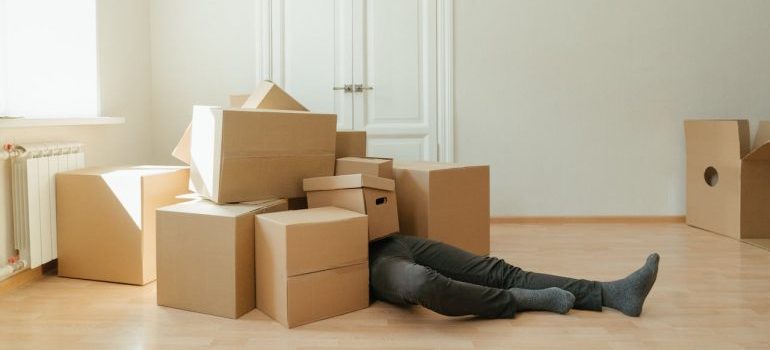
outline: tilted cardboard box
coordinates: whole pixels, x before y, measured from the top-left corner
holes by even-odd
[[[247,204],[218,205],[207,200],[195,200],[157,209],[157,304],[164,306],[235,319],[255,308],[255,275],[254,214],[283,211],[288,210],[287,200],[266,200],[259,203]]]
[[[156,279],[156,208],[180,202],[176,196],[187,192],[188,169],[183,167],[138,166],[134,167],[114,167],[92,168],[63,172],[56,175],[58,270],[59,276],[141,285],[148,283]]]
[[[443,242],[480,255],[488,255],[490,251],[490,202],[489,167],[443,163],[421,162],[403,162],[395,161],[394,171],[398,201],[398,213],[401,233],[419,236]]]
[[[231,109],[222,109],[218,107],[194,106],[191,140],[190,182],[194,191],[217,203],[243,202],[271,198],[292,198],[305,196],[302,190],[302,178],[333,175],[334,165],[336,115],[294,111]]]
[[[255,229],[257,292],[257,308],[285,326],[290,328],[368,307],[369,300],[368,279],[368,247],[366,215],[339,208],[327,207],[256,215]]]
[[[761,122],[753,148],[751,146],[748,120],[686,120],[685,125],[687,156],[687,224],[693,226],[735,238],[750,239],[770,239],[770,122]]]
[[[336,159],[335,175],[362,174],[384,178],[393,179],[393,159],[365,157],[345,157]]]
[[[368,232],[370,241],[382,238],[399,231],[399,222],[394,180],[359,174],[304,179],[304,188],[307,194],[309,208],[325,207],[329,206],[342,208],[368,215]]]
[[[230,96],[230,108],[267,109],[305,111],[308,110],[278,86],[270,81],[261,81],[253,93],[249,95],[234,95]],[[190,156],[191,123],[184,132],[180,140],[172,152],[172,156],[189,165],[191,161]]]
[[[365,157],[366,155],[367,144],[366,133],[365,131],[337,131],[336,142],[336,158],[351,157]]]

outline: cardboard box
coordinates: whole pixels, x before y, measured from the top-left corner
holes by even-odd
[[[307,111],[307,109],[283,90],[275,84],[269,81],[262,81],[258,85],[254,92],[249,95],[233,95],[229,97],[231,108],[271,109],[284,110]],[[190,144],[192,128],[190,123],[184,132],[180,140],[172,152],[173,156],[188,165],[191,163],[190,154]]]
[[[235,319],[255,308],[255,287],[254,214],[288,210],[287,200],[267,200],[260,203],[248,204],[218,205],[207,200],[195,200],[157,209],[157,305]]]
[[[392,167],[393,163],[392,159],[383,158],[361,157],[345,157],[336,159],[335,175],[362,174],[390,179],[394,179]]]
[[[332,175],[334,170],[336,115],[293,111],[230,109],[222,109],[218,107],[194,106],[191,140],[191,189],[214,202],[221,203],[242,202],[273,198],[292,198],[305,196],[302,190],[302,178]]]
[[[693,226],[735,238],[751,239],[770,238],[770,122],[761,122],[753,148],[751,146],[748,120],[686,120],[685,125],[687,156],[687,224]]]
[[[366,157],[367,144],[365,131],[337,131],[336,144],[336,158],[353,157]]]
[[[112,167],[83,169],[59,173],[56,177],[58,271],[60,276],[131,284],[143,285],[156,279],[156,253],[155,210],[159,207],[181,202],[176,196],[187,192],[188,169],[184,167],[139,166],[135,167]]]
[[[339,208],[319,208],[257,215],[255,229],[257,292],[257,308],[285,326],[290,328],[368,307],[368,247],[366,215]]]
[[[394,180],[359,174],[304,179],[304,188],[307,194],[309,208],[327,207],[328,206],[342,208],[368,215],[368,236],[370,241],[382,238],[399,231],[398,212]]]
[[[425,162],[403,162],[395,161],[394,171],[398,201],[398,213],[401,233],[420,236],[446,243],[479,255],[488,255],[490,250],[490,206],[489,167],[485,165],[481,166]]]

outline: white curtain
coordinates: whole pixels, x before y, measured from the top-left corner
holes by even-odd
[[[98,87],[95,0],[0,0],[0,115],[40,118],[92,117],[98,115]]]

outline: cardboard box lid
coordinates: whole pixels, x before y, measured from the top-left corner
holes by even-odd
[[[357,174],[344,175],[310,178],[303,180],[303,187],[306,192],[315,191],[360,188],[370,188],[391,191],[395,191],[395,181],[391,179],[382,178],[369,175]]]
[[[182,213],[235,218],[247,214],[263,211],[274,206],[287,205],[287,201],[283,199],[277,199],[246,203],[220,205],[205,199],[194,200],[156,209],[161,212]]]
[[[188,169],[186,166],[162,166],[143,165],[139,166],[117,166],[95,167],[78,169],[61,172],[58,174],[73,175],[101,176],[106,174],[126,176],[135,176],[139,177],[144,176],[148,176],[172,172]]]
[[[343,158],[338,158],[337,161],[352,161],[356,162],[365,163],[375,164],[377,165],[382,164],[393,161],[393,159],[389,158],[364,157],[341,157]]]
[[[770,160],[770,121],[761,121],[758,129],[756,135],[753,149],[748,155],[743,158],[743,160],[755,161],[760,160]]]
[[[244,98],[244,95],[236,95],[230,96],[230,105],[241,103],[237,107],[243,108],[262,109],[269,109],[306,111],[308,110],[277,85],[270,81],[261,81],[253,93]],[[191,161],[190,151],[191,133],[192,124],[189,123],[178,143],[172,151],[172,156],[189,165]]]
[[[366,215],[344,209],[333,207],[318,208],[280,212],[260,215],[260,218],[271,221],[283,226],[299,225],[303,224],[324,223],[333,222],[358,218],[367,216]]]
[[[438,162],[416,161],[400,161],[396,160],[393,165],[394,169],[406,169],[414,171],[437,171],[457,169],[476,167],[488,167],[488,165],[476,164],[443,163]]]

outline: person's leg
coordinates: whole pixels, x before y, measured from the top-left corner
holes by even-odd
[[[648,256],[645,265],[625,278],[610,282],[601,282],[603,305],[609,307],[616,309],[627,315],[636,317],[640,315],[645,300],[656,280],[660,256],[656,253]]]
[[[572,308],[575,298],[571,293],[557,288],[541,290],[501,289],[472,284],[453,280],[427,267],[415,263],[407,246],[391,238],[370,244],[370,278],[373,295],[382,300],[398,304],[419,304],[439,313],[453,316],[470,314],[485,317],[510,317],[518,311],[538,310],[565,313]]]
[[[478,256],[447,244],[418,237],[402,235],[394,235],[393,240],[406,248],[416,263],[427,266],[441,274],[455,280],[494,288],[507,289],[515,288],[537,290],[555,287],[568,291],[575,296],[574,308],[588,310],[601,311],[602,305],[602,289],[599,282],[525,271],[518,267],[510,265],[500,258]]]
[[[538,310],[566,313],[572,306],[575,298],[570,293],[556,288],[539,291],[499,289],[453,280],[431,269],[404,258],[384,255],[370,256],[370,279],[373,292],[376,298],[392,303],[406,305],[421,305],[438,313],[449,316],[474,315],[489,318],[512,318],[517,311]]]

